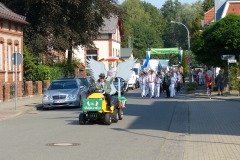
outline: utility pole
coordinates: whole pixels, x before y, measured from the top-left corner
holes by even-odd
[[[132,48],[131,45],[131,36],[129,34],[128,39],[128,48]]]

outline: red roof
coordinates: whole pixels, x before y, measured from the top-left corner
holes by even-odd
[[[233,14],[240,15],[240,2],[238,3],[230,3],[228,8],[227,11],[227,16],[229,14]]]
[[[9,9],[2,3],[0,1],[0,18],[6,19],[11,21],[18,22],[24,24],[28,24],[27,20],[26,22],[26,17],[20,15],[15,13]]]
[[[206,26],[210,24],[210,23],[215,21],[214,20],[215,11],[214,7],[212,8],[208,11],[204,13],[204,26]]]

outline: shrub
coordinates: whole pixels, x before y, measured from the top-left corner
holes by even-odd
[[[187,91],[189,91],[196,90],[198,85],[197,84],[196,82],[191,82],[193,83],[186,83],[186,87]]]

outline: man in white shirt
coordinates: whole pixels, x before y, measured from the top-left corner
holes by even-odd
[[[147,81],[149,86],[150,92],[150,98],[153,98],[154,96],[154,92],[155,80],[156,76],[153,69],[150,69],[149,72],[151,73],[148,74]]]
[[[146,91],[145,93],[146,87],[146,78],[144,73],[141,73],[141,75],[138,80],[140,85],[141,91],[141,96],[144,97],[146,96]]]

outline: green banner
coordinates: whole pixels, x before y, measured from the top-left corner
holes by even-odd
[[[151,54],[179,54],[179,52],[178,48],[151,48]]]

